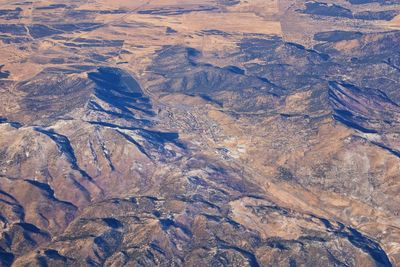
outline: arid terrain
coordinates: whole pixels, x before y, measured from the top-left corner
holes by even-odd
[[[0,0],[0,266],[292,266],[400,266],[400,2],[396,0],[141,0],[40,0],[34,1]]]

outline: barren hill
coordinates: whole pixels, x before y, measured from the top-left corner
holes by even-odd
[[[132,1],[88,0],[46,0],[32,1],[0,0],[0,266],[363,266],[400,266],[400,14],[400,3],[395,0],[332,0],[310,1],[288,0],[140,0]]]

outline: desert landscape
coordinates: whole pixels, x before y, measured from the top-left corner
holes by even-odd
[[[0,0],[0,266],[337,266],[400,266],[400,2],[396,0],[326,0],[310,1],[288,0],[70,0],[40,0],[34,1]]]

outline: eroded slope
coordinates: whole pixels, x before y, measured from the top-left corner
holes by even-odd
[[[400,259],[398,114],[400,101],[399,92],[398,4],[392,1],[342,1],[307,2],[287,0],[277,1],[155,1],[99,1],[63,3],[50,1],[23,2],[3,1],[0,12],[3,64],[0,69],[0,206],[0,265],[5,266],[194,266],[398,266]]]

